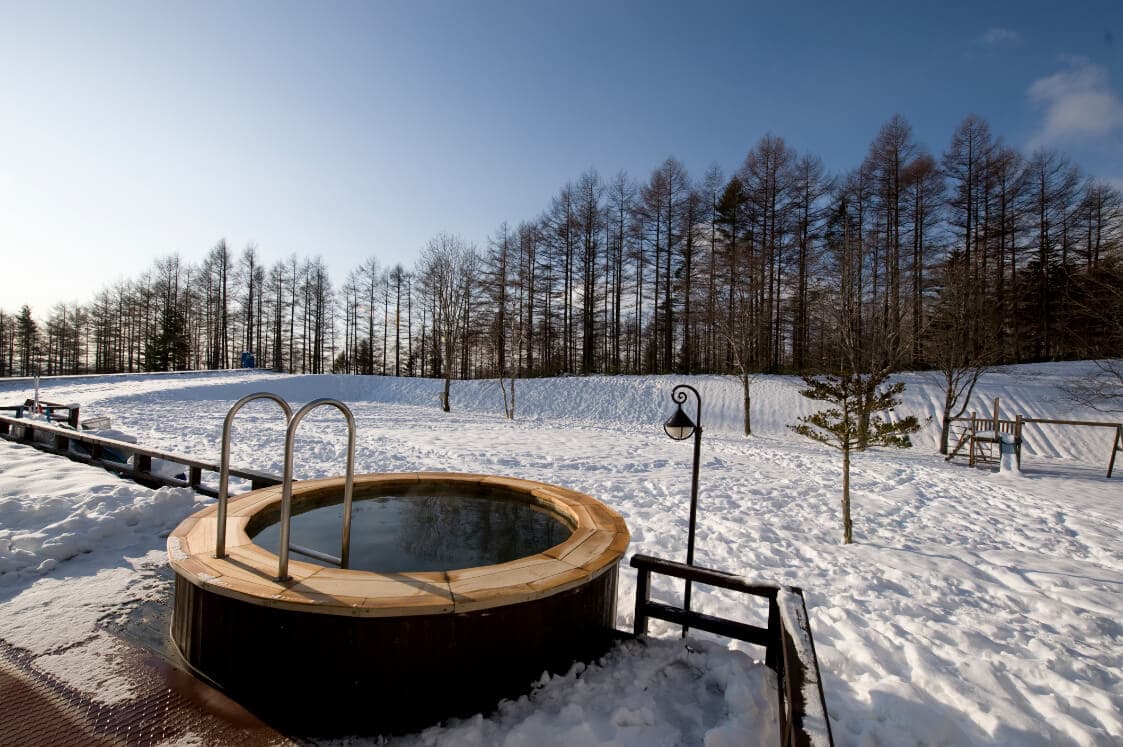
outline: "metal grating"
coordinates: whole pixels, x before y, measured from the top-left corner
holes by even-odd
[[[137,650],[135,667],[138,696],[130,702],[106,705],[34,667],[34,655],[0,640],[0,745],[59,747],[70,745],[95,746],[108,745],[149,746],[187,741],[211,745],[275,745],[292,743],[222,694],[191,676]]]

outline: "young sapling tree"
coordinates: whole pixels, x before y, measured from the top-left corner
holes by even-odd
[[[851,451],[861,446],[884,446],[907,447],[912,445],[907,435],[919,430],[916,416],[908,416],[897,420],[883,419],[878,413],[890,410],[900,402],[898,395],[904,390],[904,382],[899,382],[883,386],[889,373],[880,371],[876,373],[833,374],[803,377],[807,387],[799,393],[810,399],[830,403],[830,407],[798,419],[800,424],[788,426],[795,432],[840,451],[842,456],[842,493],[841,500],[844,545],[852,543],[853,539],[850,499],[850,467]]]

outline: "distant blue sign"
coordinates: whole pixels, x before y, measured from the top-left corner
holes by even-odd
[[[241,352],[241,368],[255,368],[255,357],[253,353],[247,351]]]

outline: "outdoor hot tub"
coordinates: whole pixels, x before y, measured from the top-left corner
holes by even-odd
[[[253,491],[229,503],[224,558],[216,559],[217,510],[213,505],[184,520],[168,538],[169,559],[177,577],[171,637],[191,669],[277,725],[318,735],[384,733],[415,729],[451,716],[465,716],[492,709],[500,699],[525,693],[543,673],[565,671],[574,661],[596,659],[615,638],[617,568],[630,539],[622,517],[599,501],[566,488],[513,478],[449,473],[356,475],[349,569],[294,558],[288,565],[288,580],[278,581],[277,531],[282,495],[281,486]],[[339,537],[344,478],[294,482],[291,544],[316,545]]]

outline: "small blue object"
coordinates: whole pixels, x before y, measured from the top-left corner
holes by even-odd
[[[241,354],[241,368],[255,368],[255,357],[253,353],[244,350]]]

